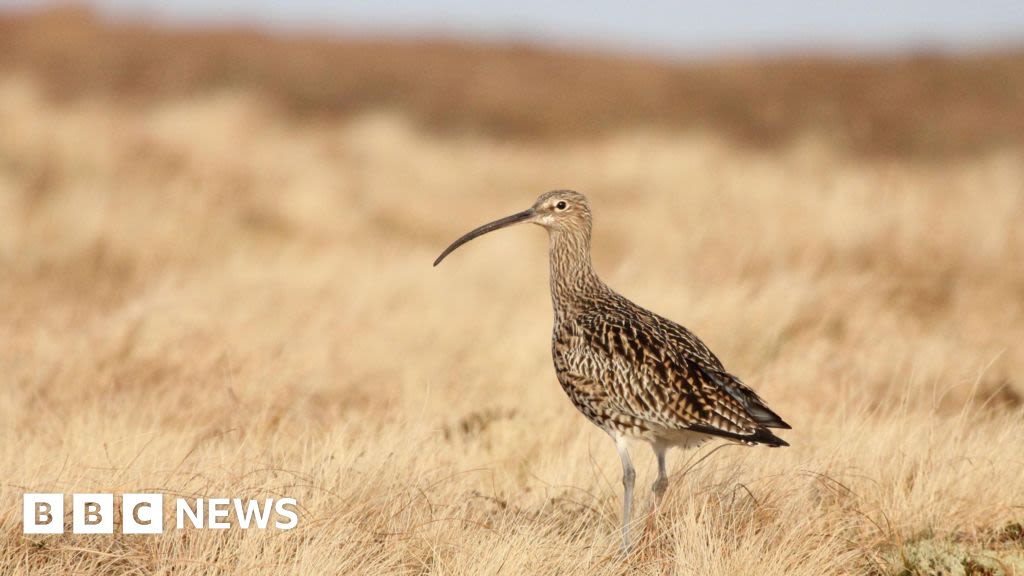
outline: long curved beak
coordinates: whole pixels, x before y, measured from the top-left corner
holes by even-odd
[[[534,216],[533,208],[502,218],[479,227],[469,232],[456,240],[442,252],[434,262],[432,266],[437,266],[446,256],[464,244],[476,238],[485,234],[508,226],[526,221],[530,219]]]

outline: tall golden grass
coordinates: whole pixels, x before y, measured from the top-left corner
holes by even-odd
[[[550,141],[506,140],[487,134],[443,134],[426,129],[412,113],[391,110],[299,121],[261,90],[228,86],[133,102],[98,92],[56,101],[34,69],[8,70],[0,76],[0,465],[0,574],[762,574],[1021,574],[1024,568],[1023,384],[1024,352],[1024,152],[996,146],[940,162],[856,154],[813,131],[770,149],[746,149],[721,131],[638,126]],[[636,301],[692,328],[793,426],[787,449],[726,448],[671,454],[671,483],[665,508],[652,515],[649,494],[639,490],[636,552],[619,557],[620,469],[610,441],[570,408],[550,368],[546,246],[540,230],[517,228],[474,242],[434,270],[429,264],[446,243],[475,224],[526,207],[540,191],[569,186],[589,194],[595,214],[594,263],[608,283]],[[166,531],[163,536],[24,536],[21,527],[21,495],[26,492],[143,492],[192,497],[296,497],[302,510],[296,530]],[[639,452],[640,486],[653,482],[653,460]]]

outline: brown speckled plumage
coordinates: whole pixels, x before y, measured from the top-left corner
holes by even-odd
[[[667,483],[664,460],[667,447],[694,447],[715,436],[750,445],[787,446],[769,428],[790,428],[754,391],[728,372],[708,347],[686,328],[634,304],[605,285],[593,271],[590,258],[591,214],[586,197],[574,191],[559,190],[543,194],[530,209],[479,228],[457,240],[435,261],[435,265],[457,247],[482,234],[514,223],[529,221],[547,228],[550,240],[550,283],[554,314],[552,353],[557,378],[574,406],[592,422],[615,438],[622,459],[626,492],[623,533],[625,548],[629,546],[628,523],[631,509],[633,470],[625,439],[641,439],[651,444],[659,460],[659,479],[653,488],[659,501]]]

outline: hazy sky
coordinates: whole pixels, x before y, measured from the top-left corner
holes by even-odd
[[[595,0],[562,3],[551,0],[511,0],[497,3],[477,0],[443,0],[423,3],[410,0],[375,1],[249,0],[86,0],[84,4],[97,6],[110,15],[145,17],[181,23],[250,24],[288,29],[312,29],[363,34],[422,35],[536,41],[557,44],[640,51],[682,56],[731,52],[780,51],[810,47],[843,50],[883,50],[911,48],[966,50],[1009,44],[1024,45],[1024,0],[911,0],[886,2],[842,0],[679,1],[655,0],[651,1]],[[38,0],[0,0],[0,6],[31,6],[41,4]]]

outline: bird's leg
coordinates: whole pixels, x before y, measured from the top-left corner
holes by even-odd
[[[666,458],[667,446],[660,444],[654,444],[654,450],[656,455],[658,466],[658,479],[653,483],[652,488],[655,498],[655,508],[660,507],[663,497],[668,485],[668,480],[666,466]]]
[[[625,439],[621,437],[616,437],[616,445],[622,464],[623,472],[624,497],[622,535],[623,539],[622,553],[625,554],[629,552],[630,546],[630,541],[629,528],[631,517],[633,496],[635,480],[635,470],[632,464],[628,451]]]

